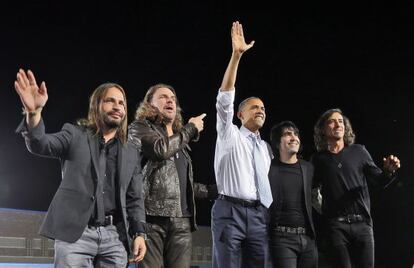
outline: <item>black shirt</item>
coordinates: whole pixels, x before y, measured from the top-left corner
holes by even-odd
[[[321,185],[321,193],[323,197],[322,211],[329,218],[351,214],[362,214],[370,218],[370,203],[369,190],[367,184],[367,179],[376,184],[380,183],[385,184],[391,180],[385,176],[380,168],[377,167],[370,155],[363,145],[354,144],[344,147],[343,150],[336,154],[326,151],[318,152],[312,157],[312,161],[315,167],[315,181],[317,185]]]
[[[305,227],[307,222],[305,202],[304,198],[303,177],[299,162],[292,164],[288,164],[275,160],[275,164],[279,167],[279,171],[277,175],[270,178],[271,181],[273,194],[276,198],[274,205],[275,205],[271,210],[271,220],[274,225],[296,227]]]
[[[105,215],[115,215],[117,208],[116,200],[117,186],[117,169],[118,149],[119,143],[118,139],[112,139],[104,145],[106,154],[106,172],[104,178],[105,179],[104,184],[103,198],[104,200]]]
[[[106,215],[112,215],[116,218],[118,214],[117,201],[117,190],[118,186],[117,181],[117,167],[118,153],[119,139],[114,138],[105,143],[104,139],[102,136],[99,141],[99,145],[100,153],[99,158],[103,157],[104,161],[100,161],[98,169],[100,173],[104,169],[102,185],[102,192],[96,191],[96,199],[95,208],[91,218],[91,224],[98,222],[98,204],[99,200],[102,200],[104,213]],[[102,195],[102,199],[97,196]],[[99,181],[97,186],[99,189]]]
[[[189,217],[192,215],[191,214],[188,207],[188,199],[187,201],[188,195],[187,191],[188,181],[188,166],[189,164],[187,159],[183,153],[181,149],[174,155],[174,159],[177,171],[179,177],[180,189],[180,199],[182,212],[184,217]]]

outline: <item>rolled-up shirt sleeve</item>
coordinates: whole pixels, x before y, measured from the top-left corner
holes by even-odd
[[[216,125],[218,137],[219,139],[224,140],[231,138],[234,126],[233,124],[234,108],[235,90],[223,91],[219,90],[217,97],[216,107],[217,111],[217,121]]]

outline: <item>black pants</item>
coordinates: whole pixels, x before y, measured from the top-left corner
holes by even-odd
[[[333,220],[329,221],[329,227],[328,236],[330,244],[330,254],[333,267],[348,268],[354,267],[363,268],[374,268],[374,243],[373,230],[371,226],[365,222],[358,222],[354,223],[340,222]]]
[[[274,268],[313,268],[318,267],[318,252],[316,246],[315,240],[309,236],[304,234],[295,234],[280,232],[273,230],[272,229],[270,237],[270,251]]]
[[[147,235],[149,239],[146,241],[147,251],[143,261],[138,264],[138,268],[189,268],[191,264],[192,244],[192,238],[190,222],[190,218],[181,218],[159,217],[147,216],[148,231]]]

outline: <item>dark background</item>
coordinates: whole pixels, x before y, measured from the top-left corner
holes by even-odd
[[[357,143],[364,143],[378,165],[385,154],[398,154],[402,163],[398,182],[385,191],[372,189],[372,209],[375,226],[377,267],[410,267],[414,261],[413,170],[413,144],[412,91],[414,87],[413,50],[413,4],[369,2],[357,3],[343,1],[319,2],[314,1],[264,4],[259,1],[242,2],[234,1],[171,1],[166,3],[157,1],[111,2],[91,1],[80,4],[73,1],[27,1],[0,4],[0,113],[2,124],[0,135],[0,207],[39,210],[46,210],[60,181],[59,161],[35,157],[27,152],[22,138],[13,132],[21,119],[21,105],[12,85],[19,67],[33,70],[39,82],[45,80],[48,86],[49,100],[43,113],[48,132],[58,131],[65,122],[72,122],[86,115],[89,95],[97,85],[108,81],[117,82],[127,90],[130,122],[138,104],[148,87],[160,81],[175,86],[185,119],[206,112],[205,129],[199,143],[193,145],[193,158],[196,182],[214,183],[213,165],[215,142],[215,97],[231,53],[230,29],[232,21],[238,20],[243,23],[246,41],[256,40],[255,46],[243,56],[236,85],[236,103],[252,94],[264,100],[267,111],[266,123],[261,133],[267,140],[271,126],[282,120],[292,120],[300,127],[304,148],[303,156],[307,160],[314,151],[312,135],[313,125],[320,114],[330,108],[340,107],[350,119],[357,134]],[[211,201],[200,201],[197,206],[199,222],[209,226]]]

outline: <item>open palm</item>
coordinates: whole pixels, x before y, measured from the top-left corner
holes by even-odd
[[[26,72],[23,70],[21,68],[17,74],[17,78],[14,84],[16,92],[19,94],[21,100],[24,107],[27,112],[31,112],[43,107],[46,103],[48,99],[47,89],[44,81],[41,83],[40,87],[38,86],[35,78],[33,73],[29,70]]]
[[[246,44],[244,36],[242,24],[241,25],[238,21],[233,23],[231,31],[231,32],[233,51],[238,52],[242,54],[243,53],[249,49],[254,45],[254,41],[252,41],[248,44]]]

